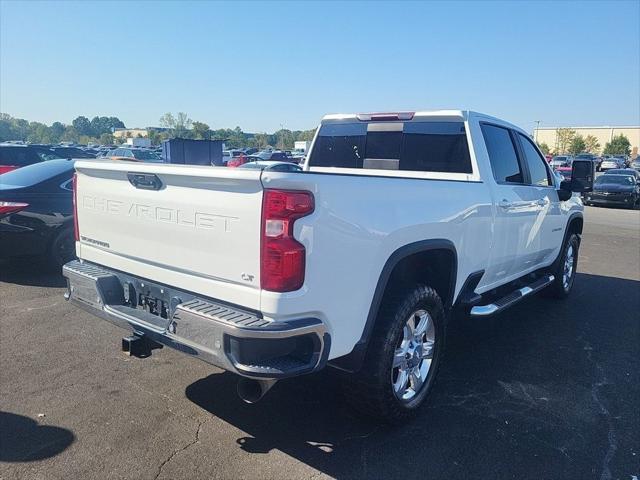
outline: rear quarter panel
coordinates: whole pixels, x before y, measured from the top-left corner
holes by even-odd
[[[455,290],[456,297],[468,274],[484,268],[491,242],[491,197],[483,182],[469,182],[354,175],[325,174],[308,172],[289,174],[265,171],[262,178],[264,188],[304,189],[313,192],[315,199],[315,213],[296,221],[294,235],[307,249],[306,279],[302,290],[286,294],[279,294],[262,291],[261,310],[266,316],[281,319],[306,314],[325,320],[332,335],[331,359],[348,354],[361,337],[377,283],[387,259],[400,247],[424,239],[448,239],[456,246],[459,266]]]

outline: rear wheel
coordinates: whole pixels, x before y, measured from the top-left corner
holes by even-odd
[[[444,313],[441,300],[435,290],[427,286],[419,285],[410,290],[390,296],[382,307],[370,340],[362,369],[348,377],[345,382],[345,393],[350,404],[357,409],[369,415],[391,421],[404,419],[412,415],[424,402],[433,385],[444,346]]]
[[[74,259],[76,255],[75,252],[75,241],[73,228],[66,228],[57,234],[51,244],[49,255],[49,261],[56,267],[61,267],[66,263]]]

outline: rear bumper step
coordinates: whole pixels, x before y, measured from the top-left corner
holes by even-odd
[[[471,310],[470,315],[473,317],[487,317],[501,312],[514,305],[526,297],[539,291],[552,283],[555,279],[553,275],[545,275],[529,285],[516,290],[494,302],[486,305],[475,306]]]
[[[330,347],[330,337],[320,319],[306,318],[278,322],[262,318],[260,315],[196,296],[190,293],[141,279],[86,262],[75,260],[63,266],[63,275],[69,280],[66,298],[87,311],[114,324],[133,331],[134,335],[125,339],[123,350],[147,356],[152,352],[148,345],[161,344],[197,357],[211,364],[250,378],[283,378],[308,373],[322,368],[326,362]]]

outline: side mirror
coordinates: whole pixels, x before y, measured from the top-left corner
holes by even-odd
[[[561,182],[560,187],[558,191],[558,197],[560,201],[565,201],[569,200],[572,196],[572,192],[573,193],[571,188],[572,182],[566,180]]]
[[[572,166],[571,186],[570,190],[574,192],[589,192],[593,190],[593,185],[595,177],[595,163],[589,160],[574,160]]]

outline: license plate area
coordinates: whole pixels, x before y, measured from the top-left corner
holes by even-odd
[[[149,295],[139,294],[137,300],[137,304],[138,308],[141,308],[148,313],[166,319],[168,318],[169,312],[168,302],[161,298],[154,297]]]

